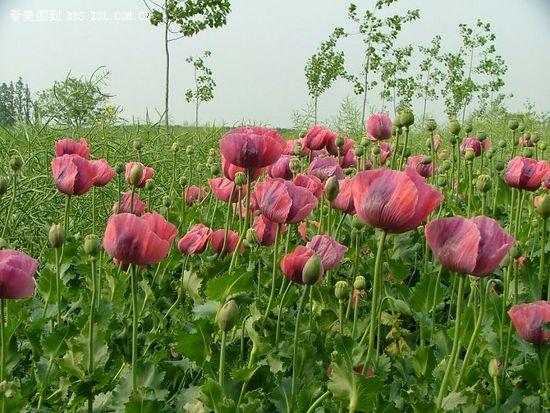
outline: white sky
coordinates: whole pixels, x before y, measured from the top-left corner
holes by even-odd
[[[347,26],[347,0],[238,0],[233,2],[227,26],[221,29],[204,32],[193,38],[172,42],[171,119],[175,123],[193,122],[193,107],[184,100],[184,92],[192,83],[192,72],[184,58],[209,49],[213,54],[209,61],[216,82],[215,99],[201,108],[201,121],[231,124],[244,119],[268,123],[274,126],[289,126],[291,111],[304,107],[308,101],[307,91],[303,69],[307,59],[336,26]],[[123,116],[131,121],[132,116],[144,118],[146,107],[153,118],[156,110],[162,113],[163,97],[163,58],[162,29],[139,19],[139,12],[146,10],[141,0],[0,0],[0,82],[23,77],[34,92],[46,88],[69,73],[79,76],[88,76],[98,67],[104,65],[111,71],[108,92],[115,95],[112,101],[124,107]],[[515,95],[508,103],[511,109],[522,109],[527,99],[535,102],[539,111],[550,111],[550,52],[550,0],[401,0],[394,9],[420,8],[421,19],[410,24],[402,33],[399,43],[427,44],[436,33],[443,35],[443,50],[454,50],[459,46],[458,23],[473,24],[478,17],[492,23],[498,52],[504,57],[509,67],[505,91]],[[354,94],[349,84],[339,80],[320,100],[320,118],[335,116],[342,98]],[[25,11],[31,11],[36,19],[37,10],[59,10],[61,22],[14,22],[12,10],[19,10],[21,21],[25,18]],[[358,74],[362,58],[361,43],[357,40],[346,40],[347,68]],[[133,12],[132,21],[92,21],[93,12],[99,12],[114,20],[116,11]],[[429,105],[429,113],[441,119],[441,103],[434,102]],[[68,21],[66,13],[82,12],[84,22]],[[371,92],[370,103],[379,108],[380,100]],[[357,0],[360,10],[374,2]]]

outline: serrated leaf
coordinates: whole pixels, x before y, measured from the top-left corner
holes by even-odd
[[[250,273],[243,272],[239,274],[225,274],[209,281],[206,288],[205,292],[208,298],[212,300],[223,301],[228,295],[237,293],[238,292],[245,292],[252,291],[254,287]]]
[[[195,274],[197,273],[187,270],[183,272],[182,284],[183,288],[196,304],[202,304],[204,301],[200,294],[200,290],[202,279]]]
[[[463,395],[457,392],[452,392],[444,398],[442,404],[442,408],[446,411],[454,410],[455,409],[459,406],[466,403],[467,402],[467,398]]]

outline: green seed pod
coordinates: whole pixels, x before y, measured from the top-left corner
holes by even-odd
[[[354,148],[355,152],[357,157],[362,157],[364,154],[364,150],[362,146],[358,146]]]
[[[300,172],[301,168],[301,163],[299,159],[297,158],[292,158],[289,163],[289,167],[293,174],[297,174]]]
[[[299,142],[297,142],[294,147],[293,152],[294,156],[300,157],[301,155],[302,157],[302,144]]]
[[[426,130],[432,132],[436,130],[437,126],[437,124],[435,120],[430,118],[426,120]]]
[[[471,133],[473,130],[473,126],[471,124],[468,124],[464,125],[464,132],[467,134]]]
[[[398,114],[393,121],[393,125],[397,128],[400,129],[404,126],[402,122],[402,119],[401,114]]]
[[[517,129],[520,133],[524,132],[525,128],[525,124],[521,122],[520,122]]]
[[[221,169],[219,165],[213,165],[210,167],[210,171],[213,176],[216,176],[220,174],[221,173]]]
[[[186,153],[188,156],[192,155],[194,151],[192,146],[190,145],[189,144],[186,148]]]
[[[498,143],[499,148],[503,149],[506,148],[507,144],[505,140],[500,140]]]
[[[493,378],[497,377],[500,375],[502,368],[503,363],[501,359],[497,358],[495,358],[490,360],[488,368],[489,375]]]
[[[320,257],[316,254],[312,255],[306,263],[303,268],[302,275],[302,282],[307,285],[312,285],[316,283],[322,276],[324,272],[324,269]]]
[[[491,149],[489,149],[489,151],[488,149],[486,153],[485,151],[485,155],[488,159],[492,159],[494,156],[494,151]]]
[[[518,129],[519,125],[519,122],[517,120],[513,119],[508,122],[508,127],[510,130],[514,130]]]
[[[169,196],[165,196],[163,199],[163,206],[169,209],[172,204],[172,198]]]
[[[351,222],[353,228],[360,230],[364,228],[366,224],[356,215],[353,215]]]
[[[125,165],[121,162],[117,162],[115,166],[115,172],[119,175],[124,174],[125,170]]]
[[[84,242],[84,252],[92,259],[97,259],[100,253],[102,248],[101,241],[97,235],[91,234],[85,237]]]
[[[242,172],[238,172],[235,174],[234,181],[235,185],[240,186],[242,186],[246,184],[247,182],[246,175]]]
[[[345,141],[341,136],[337,136],[335,140],[336,145],[338,148],[342,148],[344,146],[345,142]]]
[[[13,155],[10,160],[10,166],[13,171],[17,173],[18,172],[20,171],[23,165],[23,162],[20,156],[18,155]]]
[[[5,176],[0,176],[0,196],[4,195],[7,191],[8,190],[9,182],[8,178]]]
[[[475,157],[475,152],[473,148],[467,148],[465,152],[465,159],[468,161],[472,161]]]
[[[220,309],[218,313],[217,318],[218,325],[221,331],[226,332],[230,331],[236,324],[239,318],[239,309],[237,303],[233,300],[228,300]]]
[[[487,139],[488,136],[486,132],[482,131],[479,131],[477,135],[479,141],[482,142]]]
[[[484,175],[479,175],[476,181],[476,188],[481,194],[485,194],[490,190],[492,186],[492,182],[490,177],[488,175],[482,174]]]
[[[523,156],[527,158],[532,158],[533,156],[533,152],[532,148],[528,147],[523,149]]]
[[[547,219],[550,215],[550,194],[544,194],[539,196],[538,204],[536,210],[543,219]]]
[[[141,139],[137,138],[133,140],[133,147],[136,151],[140,152],[143,148],[143,145]]]
[[[348,291],[349,287],[347,282],[342,280],[341,281],[337,281],[334,288],[334,292],[335,296],[338,300],[342,302],[346,300],[348,297]]]
[[[457,120],[456,119],[452,119],[449,124],[449,130],[452,135],[457,135],[460,133],[461,127]]]
[[[444,176],[438,176],[437,181],[437,186],[441,187],[445,187],[447,183],[447,178]]]
[[[361,276],[357,276],[354,281],[354,285],[353,286],[355,290],[362,291],[366,289],[366,281],[365,277]]]
[[[531,138],[532,142],[534,142],[536,145],[540,140],[541,138],[539,133],[535,132],[535,134],[534,132]]]
[[[326,199],[330,202],[332,202],[338,196],[340,189],[338,179],[334,176],[330,176],[327,180],[324,187],[324,191]]]
[[[145,184],[145,188],[147,191],[151,191],[154,190],[155,186],[155,183],[153,179],[151,178],[147,180]]]
[[[178,142],[173,142],[171,147],[171,151],[174,153],[176,153],[178,150]]]
[[[52,248],[59,248],[64,244],[65,240],[65,232],[61,224],[52,224],[50,227],[48,237],[49,242]]]
[[[378,146],[374,146],[372,150],[372,153],[376,156],[380,155],[381,152],[381,148]]]
[[[522,253],[522,249],[520,245],[521,244],[515,244],[510,250],[510,256],[515,259],[517,259],[521,257]]]
[[[129,178],[128,180],[130,185],[137,186],[140,182],[143,176],[143,168],[139,163],[135,163],[130,171]]]
[[[414,124],[414,114],[409,110],[404,110],[401,114],[401,122],[404,127],[408,128]]]
[[[505,161],[498,160],[495,165],[495,169],[499,172],[503,171],[505,169],[506,165],[504,162]]]

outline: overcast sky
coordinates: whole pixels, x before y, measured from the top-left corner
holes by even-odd
[[[224,28],[204,32],[193,38],[172,42],[171,121],[179,123],[193,121],[193,107],[184,100],[184,92],[192,84],[192,72],[184,58],[209,50],[213,53],[209,61],[216,82],[215,99],[201,108],[201,121],[233,123],[242,120],[253,120],[277,126],[289,126],[291,112],[307,105],[308,97],[303,69],[307,59],[336,26],[347,27],[347,0],[238,0],[232,2],[232,11]],[[142,16],[146,9],[141,0],[0,0],[0,82],[23,77],[34,92],[49,87],[54,81],[63,79],[69,72],[77,76],[88,76],[99,66],[106,66],[111,73],[108,88],[114,104],[122,105],[125,119],[144,118],[146,108],[152,117],[156,111],[162,112],[163,98],[163,33],[161,27],[153,27]],[[394,10],[402,12],[409,8],[420,8],[421,19],[410,24],[402,33],[399,44],[425,45],[437,34],[443,35],[443,50],[455,50],[459,47],[458,23],[473,24],[478,17],[490,22],[497,37],[496,47],[509,66],[505,91],[515,95],[508,103],[511,109],[521,109],[529,98],[541,112],[550,110],[550,0],[401,0]],[[343,98],[353,95],[350,84],[339,80],[319,101],[320,118],[328,118],[335,115]],[[362,57],[361,42],[347,39],[345,45],[347,70],[359,74]],[[441,103],[434,102],[429,105],[429,113],[441,118]],[[380,106],[380,99],[372,92],[368,100],[375,108]],[[78,12],[84,21],[70,21],[68,16]],[[374,2],[357,0],[360,10]],[[55,18],[57,13],[61,21],[35,21]],[[104,17],[111,21],[92,21]],[[56,11],[47,16],[43,10]]]

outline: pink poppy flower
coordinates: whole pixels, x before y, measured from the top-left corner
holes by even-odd
[[[210,244],[219,256],[220,255],[232,253],[236,248],[239,239],[239,235],[235,232],[229,229],[227,236],[227,240],[224,247],[225,229],[218,229],[220,230],[213,231],[210,235]],[[242,244],[240,247],[240,254],[245,250]]]
[[[192,185],[185,189],[185,200],[186,204],[190,206],[196,202],[199,202],[203,200],[206,196],[207,195],[206,188],[202,186],[200,187],[193,185]]]
[[[131,213],[133,210],[133,214],[139,217],[145,212],[147,211],[148,207],[146,203],[140,200],[137,193],[134,193],[133,204],[133,209],[130,208],[131,202],[131,191],[127,191],[122,195],[120,205],[118,201],[113,205],[112,212],[114,214],[127,213]]]
[[[34,276],[38,267],[38,261],[21,252],[10,249],[0,250],[0,298],[5,299],[19,299],[29,297],[33,295],[35,286]]]
[[[416,155],[408,158],[407,165],[408,166],[416,170],[421,176],[425,178],[429,178],[433,175],[434,171],[434,165],[433,161],[428,164],[424,164],[423,162],[426,156],[422,155]]]
[[[466,153],[466,149],[470,148],[473,149],[474,153],[476,157],[480,156],[481,154],[487,150],[492,146],[492,142],[488,139],[485,139],[482,143],[476,136],[471,136],[464,139],[460,147],[460,150],[463,155]]]
[[[104,159],[94,160],[90,161],[93,166],[95,170],[94,186],[98,187],[102,187],[107,185],[113,178],[115,174],[114,169],[109,165],[108,161]]]
[[[90,150],[86,138],[81,138],[79,142],[78,142],[71,138],[66,138],[61,140],[60,140],[55,143],[55,152],[57,157],[60,157],[64,155],[69,155],[73,154],[78,155],[84,158],[88,159],[90,154]]]
[[[283,272],[286,278],[295,283],[304,284],[302,277],[303,268],[309,259],[311,257],[315,254],[313,250],[303,246],[297,246],[295,250],[291,253],[287,253],[283,258],[280,265]]]
[[[241,188],[237,186],[230,179],[219,177],[221,178],[216,178],[208,179],[208,183],[212,191],[216,198],[224,202],[229,203],[229,202],[234,203],[238,202],[239,196],[239,192],[241,191]],[[242,189],[244,193],[246,190],[246,184]],[[231,192],[234,187],[232,198],[231,196]],[[241,199],[243,197],[241,194]]]
[[[88,191],[94,184],[96,175],[96,170],[92,163],[86,159],[75,154],[63,155],[52,159],[51,164],[52,173],[55,184],[58,190],[63,193],[69,195],[82,195]]]
[[[348,248],[339,243],[333,237],[322,235],[316,235],[306,244],[306,248],[313,250],[321,259],[322,264],[325,271],[335,268],[339,265],[343,256],[348,249]]]
[[[339,186],[340,190],[337,196],[332,203],[333,208],[334,208],[348,214],[355,214],[355,208],[351,189],[352,185],[352,179],[348,177],[339,181]]]
[[[525,341],[535,344],[542,345],[546,345],[550,344],[550,331],[547,329],[543,330],[542,325],[550,323],[550,302],[541,300],[533,303],[515,305],[507,312],[518,333]]]
[[[260,245],[264,246],[268,246],[274,244],[276,237],[277,228],[278,224],[270,220],[263,215],[259,215],[255,217],[253,223],[253,227],[255,234],[257,240]],[[286,226],[282,225],[279,231],[279,235],[283,234],[286,230]]]
[[[308,221],[306,220],[299,224],[298,229],[298,231],[300,235],[302,240],[305,242],[309,241],[311,238],[319,232],[320,226],[319,222],[312,220]]]
[[[294,178],[293,183],[297,186],[303,187],[309,190],[316,198],[320,197],[324,190],[324,186],[322,181],[314,175],[304,174],[299,174]]]
[[[330,129],[320,125],[315,125],[311,127],[304,138],[303,142],[306,147],[312,150],[320,150],[324,148],[330,140],[334,139],[338,135]]]
[[[237,166],[230,163],[222,156],[221,158],[222,170],[225,177],[230,180],[234,182],[235,176],[238,172],[243,172],[246,176],[247,172],[247,169],[242,167]],[[251,182],[256,180],[264,173],[264,168],[250,168],[251,176]]]
[[[202,253],[206,249],[212,230],[204,225],[202,224],[196,224],[190,229],[178,243],[178,250],[183,254],[198,254]]]
[[[550,164],[544,160],[539,160],[518,156],[509,161],[507,168],[504,172],[503,177],[507,185],[514,188],[523,189],[530,191],[535,191],[541,186],[543,178],[546,174],[550,172]]]
[[[367,137],[372,141],[383,140],[391,138],[392,134],[392,120],[386,114],[381,113],[377,114],[374,114],[369,117],[366,124],[367,133]]]
[[[282,155],[276,162],[268,167],[268,173],[269,177],[274,178],[281,178],[287,180],[292,180],[293,176],[293,173],[290,168],[290,162],[293,156],[287,155]]]
[[[318,158],[314,159],[311,163],[309,167],[308,173],[317,177],[322,181],[325,182],[329,177],[334,176],[338,179],[343,179],[344,175],[343,171],[341,167],[337,158],[333,157],[326,157],[322,158]]]
[[[142,189],[145,185],[147,180],[151,179],[154,173],[154,169],[146,166],[139,162],[128,162],[125,167],[125,182],[130,184],[130,173],[135,164],[140,165],[143,171],[142,176],[139,182],[136,186]]]

